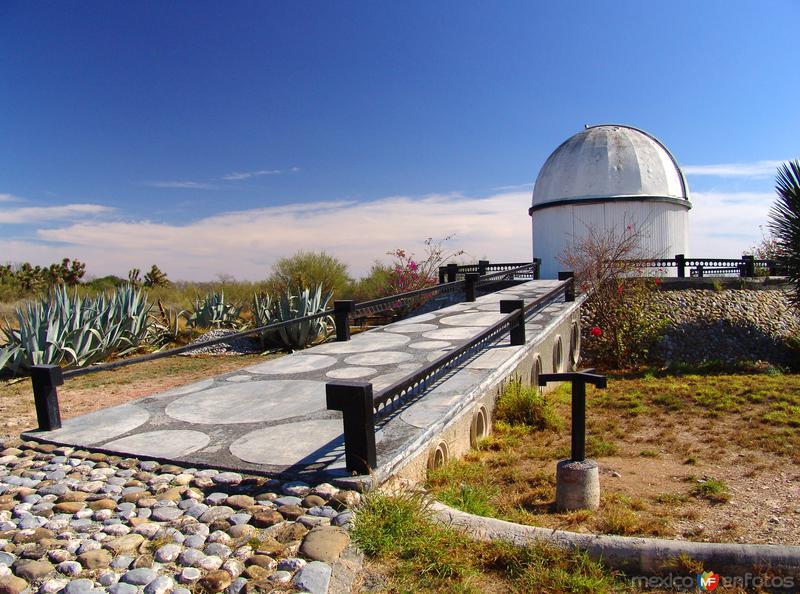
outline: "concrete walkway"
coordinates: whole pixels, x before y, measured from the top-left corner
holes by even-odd
[[[188,465],[276,475],[318,475],[330,480],[345,476],[341,412],[325,410],[325,383],[334,379],[370,381],[376,393],[394,382],[468,340],[502,317],[498,308],[500,299],[524,299],[527,303],[551,290],[559,281],[532,281],[478,298],[475,303],[461,303],[353,336],[349,342],[331,342],[239,370],[65,421],[61,429],[50,432],[29,431],[24,438]],[[507,335],[497,345],[488,348],[451,372],[439,383],[379,424],[376,436],[379,468],[402,456],[404,451],[424,430],[457,406],[460,396],[479,384],[521,347],[509,347]],[[563,303],[552,305],[527,323],[529,340],[562,310]]]

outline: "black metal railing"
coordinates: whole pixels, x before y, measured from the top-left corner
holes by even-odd
[[[525,320],[556,301],[575,301],[574,276],[570,273],[560,273],[560,284],[527,305],[521,300],[500,300],[500,313],[507,314],[497,322],[457,348],[442,355],[420,370],[412,372],[375,394],[371,382],[335,381],[326,383],[326,400],[328,409],[343,412],[346,469],[363,475],[377,468],[377,457],[375,445],[375,420],[389,415],[411,399],[420,396],[446,374],[488,344],[494,344],[508,331],[511,345],[525,345]]]
[[[194,350],[287,327],[292,325],[325,317],[333,317],[337,341],[346,341],[350,339],[350,324],[353,317],[385,310],[411,299],[418,299],[423,297],[453,293],[463,289],[465,301],[474,301],[474,283],[460,280],[360,303],[348,300],[335,301],[333,308],[310,315],[237,332],[206,341],[105,363],[95,364],[87,367],[65,370],[57,365],[37,365],[30,368],[39,431],[48,431],[61,428],[61,421],[57,389],[66,379],[156,360],[190,352]],[[526,277],[526,274],[536,263],[528,263],[503,272],[506,275]]]
[[[642,267],[666,269],[667,268],[677,268],[677,276],[684,279],[688,268],[690,277],[702,278],[708,275],[722,276],[727,275],[733,275],[745,278],[752,278],[764,273],[770,276],[783,276],[786,272],[779,261],[764,259],[757,259],[753,256],[743,256],[737,259],[707,258],[687,258],[682,254],[678,254],[673,258],[645,259],[630,260],[626,261]]]
[[[508,272],[525,267],[530,268],[530,272],[520,278],[540,279],[539,274],[541,263],[541,258],[534,258],[532,262],[522,263],[492,263],[487,260],[480,260],[477,264],[461,265],[452,263],[445,266],[440,266],[438,272],[440,284],[449,283],[458,280],[464,280],[467,274],[474,273],[484,277],[492,273]]]

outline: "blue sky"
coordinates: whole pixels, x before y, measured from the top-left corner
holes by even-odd
[[[695,207],[690,214],[692,254],[732,258],[757,240],[772,198],[775,162],[798,157],[800,76],[796,67],[798,2],[396,2],[26,2],[0,2],[0,261],[50,262],[68,255],[87,261],[90,274],[120,273],[156,262],[173,278],[210,279],[221,273],[252,279],[265,277],[275,259],[299,249],[324,249],[348,262],[356,275],[395,246],[418,251],[424,237],[455,233],[454,247],[497,260],[530,257],[529,187],[549,152],[587,123],[627,123],[647,130],[664,141],[687,171]]]

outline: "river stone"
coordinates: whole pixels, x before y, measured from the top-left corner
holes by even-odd
[[[61,503],[57,503],[53,506],[53,510],[58,513],[66,513],[73,514],[78,512],[86,507],[86,503],[79,501],[66,501]]]
[[[174,586],[174,582],[172,578],[166,575],[162,575],[157,577],[145,586],[144,590],[144,594],[167,594]]]
[[[11,575],[0,577],[0,594],[21,594],[28,586],[27,582],[24,579]]]
[[[104,544],[105,547],[111,550],[116,554],[137,553],[139,546],[146,540],[141,534],[128,534],[109,541]]]
[[[158,576],[155,571],[149,568],[136,568],[125,573],[121,578],[121,582],[139,586],[143,586],[148,584]]]
[[[169,543],[158,548],[154,556],[155,560],[161,563],[170,563],[176,560],[181,551],[181,546],[174,543]]]
[[[332,571],[330,566],[319,561],[313,561],[306,565],[297,573],[292,581],[292,585],[302,591],[308,592],[312,594],[326,594],[330,583]]]
[[[210,508],[201,515],[199,519],[202,523],[210,524],[215,521],[226,519],[235,513],[231,507],[225,506],[218,506]],[[188,511],[192,511],[193,508]]]
[[[159,522],[165,522],[172,521],[183,515],[183,511],[177,507],[160,507],[154,509],[150,519]]]
[[[283,521],[283,516],[277,510],[265,510],[254,513],[251,520],[253,525],[260,528],[270,527]]]
[[[44,561],[18,561],[15,565],[14,570],[16,575],[29,581],[39,580],[45,577],[49,574],[54,571],[54,567],[51,563]]]
[[[178,581],[184,584],[189,584],[194,582],[202,576],[202,572],[198,569],[193,567],[185,567],[181,572],[178,577]]]
[[[181,552],[178,558],[178,563],[185,566],[194,566],[201,560],[206,556],[200,550],[189,548]]]
[[[76,561],[64,561],[56,566],[56,569],[61,573],[68,576],[76,576],[80,574],[83,569],[80,563]]]
[[[201,588],[209,592],[220,592],[229,586],[232,582],[233,578],[227,571],[221,570],[215,570],[210,572],[199,581],[198,584]]]
[[[300,551],[305,556],[317,561],[331,562],[337,559],[342,551],[349,543],[349,534],[344,530],[337,527],[319,527],[312,530],[306,535],[301,546]]]
[[[64,589],[63,594],[87,594],[94,589],[94,583],[91,579],[77,579],[70,581]]]
[[[225,500],[225,503],[229,506],[235,509],[243,509],[255,505],[255,500],[253,497],[246,495],[232,495]]]
[[[135,585],[119,582],[108,587],[109,594],[136,594],[140,591]]]
[[[98,550],[88,551],[78,555],[77,560],[84,568],[91,570],[105,568],[111,563],[112,557],[110,553],[106,550]]]

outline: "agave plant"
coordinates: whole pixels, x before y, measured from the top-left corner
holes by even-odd
[[[149,325],[149,307],[145,293],[132,285],[120,286],[110,295],[102,294],[93,299],[79,297],[76,291],[71,294],[65,286],[54,286],[47,297],[35,302],[28,302],[16,311],[18,328],[12,328],[8,322],[1,328],[6,343],[0,349],[0,369],[8,368],[13,374],[35,365],[49,364],[70,367],[82,367],[102,360],[115,353],[122,355],[136,349],[144,341]]]
[[[206,294],[202,301],[196,296],[192,311],[185,314],[188,326],[194,328],[238,328],[242,322],[240,315],[243,308],[234,304],[225,302],[224,291]]]
[[[294,295],[289,288],[272,309],[272,320],[277,323],[311,315],[325,311],[332,296],[330,292],[322,294],[322,286],[318,285],[313,291],[307,288]],[[307,346],[327,337],[333,324],[332,316],[325,316],[311,320],[305,320],[273,331],[265,332],[262,339],[292,349],[301,349]]]
[[[273,320],[273,306],[271,297],[267,294],[254,293],[251,305],[251,310],[253,318],[253,323],[256,328],[269,325]],[[259,337],[262,348],[266,346],[268,332],[261,332]]]
[[[159,299],[157,302],[158,310],[158,315],[150,314],[151,322],[148,330],[147,339],[147,343],[155,346],[162,347],[174,342],[181,336],[180,323],[180,319],[186,315],[185,309],[176,313],[169,307],[165,307]]]

